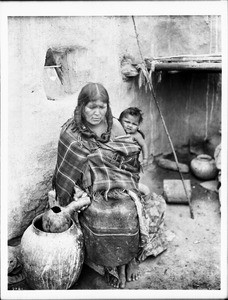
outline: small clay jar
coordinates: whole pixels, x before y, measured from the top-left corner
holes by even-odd
[[[70,215],[59,207],[57,206],[55,206],[53,207],[43,214],[42,219],[42,225],[43,229],[45,232],[58,233],[66,231],[69,228],[71,224],[71,220]]]
[[[193,174],[197,177],[204,180],[210,180],[215,178],[218,172],[218,171],[216,167],[215,160],[210,156],[206,154],[201,154],[199,155],[191,161],[190,166]]]
[[[58,233],[63,232],[69,228],[71,223],[71,218],[75,219],[74,218],[74,213],[78,211],[82,208],[89,205],[91,201],[89,197],[87,195],[86,197],[82,197],[76,201],[73,201],[65,207],[54,206],[43,214],[42,219],[42,223],[43,229],[45,232]]]

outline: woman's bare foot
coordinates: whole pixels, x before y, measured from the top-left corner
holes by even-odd
[[[118,288],[119,286],[119,279],[116,277],[112,275],[108,275],[108,279],[107,280],[109,285],[115,287],[113,288]]]
[[[125,287],[126,283],[126,276],[125,269],[126,265],[123,265],[118,267],[119,281],[119,288],[123,289]]]
[[[126,283],[126,279],[125,266],[127,265],[124,265],[117,267],[118,275],[119,279],[113,275],[111,274],[106,274],[107,281],[109,285],[113,286],[115,288],[119,288],[123,289],[125,287]]]
[[[140,276],[139,267],[139,262],[138,264],[134,258],[133,260],[131,260],[128,264],[126,269],[127,279],[128,283],[130,281],[134,281],[138,280]]]

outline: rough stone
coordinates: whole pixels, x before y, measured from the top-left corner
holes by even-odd
[[[188,203],[188,199],[191,199],[191,193],[192,195],[191,186],[191,181],[189,180],[184,180],[184,181],[184,186],[183,184],[182,180],[170,179],[164,179],[163,184],[164,196],[168,204],[169,203]],[[186,191],[185,193],[185,189],[186,188]],[[185,184],[185,188],[184,188],[184,187]],[[187,191],[187,196],[186,194]]]
[[[178,169],[176,164],[177,163],[168,159],[162,158],[160,158],[156,160],[158,165],[161,167],[168,169],[177,171],[179,170],[183,173],[187,173],[189,172],[189,168],[188,165],[182,163],[178,163]]]

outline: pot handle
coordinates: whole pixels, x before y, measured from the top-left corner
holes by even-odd
[[[89,197],[87,196],[85,196],[73,201],[65,207],[64,206],[64,211],[69,213],[70,214],[71,214],[81,209],[82,207],[87,206],[91,204],[91,201]]]
[[[197,156],[197,159],[199,159],[210,160],[208,161],[212,160],[212,157],[209,155],[205,154],[201,154]]]

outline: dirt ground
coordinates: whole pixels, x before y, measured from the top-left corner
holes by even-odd
[[[220,210],[220,206],[217,192],[213,192],[205,189],[198,184],[201,182],[189,173],[184,175],[184,179],[191,179],[192,193],[192,204],[194,215],[194,220],[190,216],[189,206],[185,204],[167,204],[166,217],[165,223],[169,240],[169,244],[168,249],[157,257],[150,257],[140,264],[141,277],[138,281],[127,283],[125,289],[178,290],[219,290],[221,281],[220,274],[220,238],[221,234],[220,229],[220,223],[221,219]],[[166,170],[158,167],[152,163],[147,169],[142,176],[142,182],[146,183],[153,191],[159,194],[163,193],[163,179],[180,179],[178,172]],[[115,289],[107,285],[103,277],[85,265],[82,270],[81,274],[78,281],[71,289],[79,290],[102,289]],[[24,281],[19,284],[9,287],[9,289],[30,289]]]
[[[217,193],[207,190],[200,186],[198,181],[190,175],[183,177],[186,179],[191,179],[192,189],[192,205],[195,219],[191,219],[188,205],[171,204],[167,205],[166,218],[166,227],[168,231],[168,236],[171,240],[168,249],[156,258],[150,257],[140,264],[141,277],[138,281],[127,283],[126,289],[175,290],[173,289],[188,290],[194,289],[219,290],[220,288],[220,207]],[[143,174],[142,181],[145,183],[156,193],[161,194],[163,190],[163,178],[168,179],[172,178],[180,179],[179,174],[174,171],[169,171],[162,169],[156,170],[151,167]],[[112,289],[105,282],[103,278],[85,266],[78,282],[74,289]],[[156,172],[156,178],[152,177]]]

